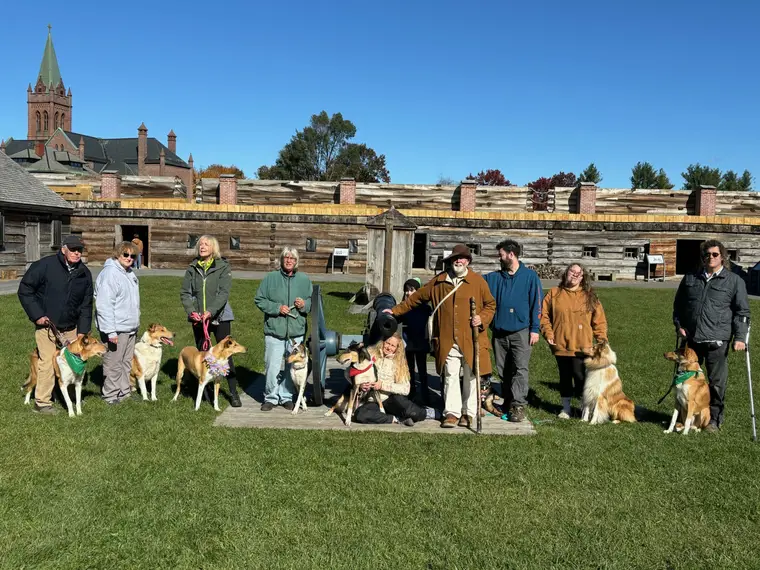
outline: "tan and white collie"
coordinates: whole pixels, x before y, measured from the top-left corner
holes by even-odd
[[[307,381],[308,371],[308,352],[304,343],[302,342],[295,346],[291,352],[287,357],[286,361],[290,366],[290,377],[298,391],[298,395],[295,404],[294,408],[290,413],[295,416],[301,406],[305,412],[307,407],[304,394]]]
[[[615,423],[624,422],[635,422],[634,402],[623,393],[621,380],[616,367],[616,355],[607,342],[601,342],[589,351],[587,357],[584,362],[586,369],[585,385],[583,393],[583,404],[582,421],[590,421],[590,424],[601,424],[611,420]]]
[[[683,435],[688,434],[690,430],[700,431],[710,423],[710,399],[709,386],[706,378],[698,363],[698,356],[693,349],[687,347],[671,352],[665,353],[664,357],[668,360],[678,363],[677,372],[672,385],[676,390],[675,407],[669,427],[664,433],[672,433],[675,429],[679,432],[681,427]]]
[[[138,384],[143,400],[149,400],[145,380],[152,381],[150,400],[157,401],[156,388],[162,357],[162,345],[173,345],[174,333],[162,325],[158,324],[151,324],[143,334],[140,340],[135,345],[131,368],[130,377],[131,390],[136,391]]]
[[[218,405],[218,397],[221,379],[229,373],[229,364],[228,359],[234,354],[245,353],[247,349],[228,336],[206,351],[200,351],[194,346],[184,347],[179,355],[176,379],[176,392],[172,401],[176,401],[180,393],[181,382],[186,370],[192,373],[198,381],[198,390],[196,398],[195,411],[199,409],[205,386],[212,381],[214,385],[214,395],[213,406],[216,411],[221,411]]]
[[[55,376],[67,406],[69,416],[73,418],[75,414],[73,405],[69,395],[68,388],[72,383],[75,387],[76,416],[81,414],[82,387],[86,373],[85,366],[88,359],[105,354],[107,349],[105,345],[92,335],[88,334],[71,342],[65,347],[56,351],[53,363]],[[30,402],[32,392],[37,384],[37,371],[39,354],[36,348],[30,356],[30,373],[23,387],[26,391],[25,404]],[[74,369],[68,362],[74,362]]]
[[[362,343],[352,342],[347,349],[336,357],[337,361],[341,364],[351,364],[346,370],[346,375],[349,385],[333,406],[324,415],[328,416],[337,411],[345,409],[345,426],[351,426],[352,416],[360,398],[366,398],[370,392],[362,393],[360,388],[363,384],[376,382],[375,365],[374,360]],[[380,408],[384,413],[384,407],[377,391],[373,390],[374,396]]]

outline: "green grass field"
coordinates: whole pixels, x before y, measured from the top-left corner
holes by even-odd
[[[544,341],[533,351],[530,381],[537,397],[529,417],[537,422],[537,437],[461,437],[416,434],[413,429],[397,434],[212,428],[215,414],[207,402],[195,413],[190,398],[171,404],[172,377],[161,374],[158,403],[128,403],[110,408],[100,401],[95,383],[86,385],[83,417],[39,417],[22,404],[22,384],[34,335],[15,296],[1,296],[0,405],[0,568],[417,568],[421,569],[520,568],[760,568],[760,446],[751,442],[747,384],[742,354],[731,354],[725,427],[720,434],[663,435],[661,423],[670,416],[672,400],[656,405],[669,382],[673,366],[661,357],[674,343],[670,314],[673,290],[604,289],[599,292],[611,325],[610,335],[626,393],[636,401],[644,421],[636,425],[586,426],[577,421],[552,422],[559,405],[555,364]],[[158,320],[177,333],[177,345],[165,351],[164,361],[171,361],[192,338],[178,299],[179,278],[142,278],[143,326]],[[257,282],[236,281],[233,288],[234,334],[250,351],[237,361],[242,383],[257,378],[263,367],[262,317],[252,304]],[[328,327],[347,333],[360,333],[363,316],[346,315],[347,295],[356,285],[329,283],[324,285]]]

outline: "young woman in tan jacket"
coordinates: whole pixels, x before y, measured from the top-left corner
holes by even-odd
[[[551,289],[544,297],[540,325],[542,335],[550,345],[557,362],[560,378],[560,394],[563,408],[558,417],[562,419],[570,419],[571,399],[573,395],[582,399],[585,378],[584,351],[593,347],[594,339],[598,342],[607,339],[607,322],[603,307],[591,287],[588,273],[581,265],[576,263],[567,267],[558,286]]]

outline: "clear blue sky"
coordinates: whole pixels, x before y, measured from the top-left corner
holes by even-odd
[[[319,111],[340,112],[358,126],[357,140],[386,155],[392,182],[433,183],[441,176],[460,179],[481,169],[497,168],[519,185],[561,170],[578,172],[593,160],[603,174],[602,187],[628,187],[631,165],[645,160],[665,169],[678,188],[683,183],[680,174],[692,161],[760,176],[760,3],[749,0],[535,1],[528,2],[430,1],[334,2],[298,0],[287,2],[148,2],[110,3],[80,2],[4,2],[0,27],[2,70],[0,77],[0,137],[26,138],[26,86],[36,79],[49,23],[53,24],[53,37],[64,82],[74,93],[73,130],[101,137],[134,137],[141,121],[162,142],[172,127],[178,135],[178,153],[185,158],[192,151],[197,166],[235,163],[252,176],[260,165],[273,163],[283,145]]]

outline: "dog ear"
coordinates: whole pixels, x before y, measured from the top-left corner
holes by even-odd
[[[159,327],[160,329],[160,325],[156,323],[151,323],[148,327],[148,331],[151,333],[155,332]]]

